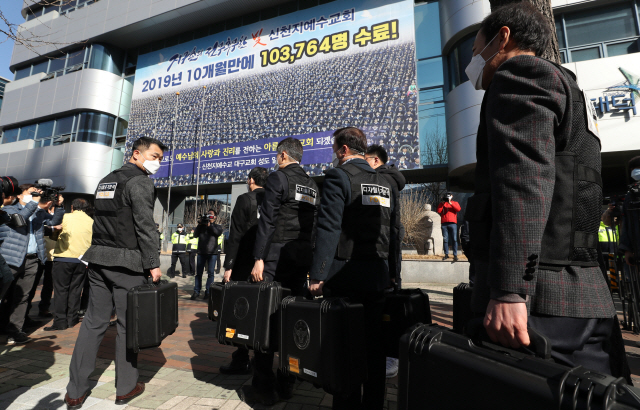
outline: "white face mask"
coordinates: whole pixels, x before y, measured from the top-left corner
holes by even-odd
[[[23,195],[22,198],[22,202],[24,202],[26,204],[32,201],[33,199],[32,195]]]
[[[485,64],[495,56],[499,53],[497,52],[486,60],[485,61],[481,55],[484,51],[498,35],[498,33],[485,47],[481,52],[474,56],[468,66],[466,67],[465,72],[474,88],[477,90],[483,90],[482,83],[483,71]]]
[[[636,181],[640,181],[640,168],[635,168],[637,169],[632,170],[631,174],[631,178],[635,180]]]
[[[160,168],[161,165],[159,160],[152,161],[146,160],[144,160],[143,165],[148,175],[152,175],[156,173]]]
[[[177,231],[181,233],[183,230],[183,228],[178,228]]]

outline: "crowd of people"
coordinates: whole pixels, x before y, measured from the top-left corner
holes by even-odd
[[[137,138],[147,136],[156,138],[174,149],[197,149],[201,125],[202,129],[202,147],[335,130],[345,124],[358,125],[367,135],[369,144],[379,144],[387,150],[390,161],[400,169],[411,169],[420,167],[420,152],[418,138],[417,103],[415,61],[415,46],[410,42],[388,47],[352,53],[292,66],[287,65],[261,73],[208,84],[206,88],[194,87],[183,89],[178,97],[174,92],[156,96],[137,99],[132,102],[127,151]],[[240,171],[225,171],[201,175],[201,184],[243,181],[249,169]],[[302,166],[313,177],[331,167],[331,162]],[[173,176],[172,185],[195,185],[195,175]],[[168,186],[168,178],[159,178],[154,181],[158,187]],[[174,118],[177,125],[174,133]]]

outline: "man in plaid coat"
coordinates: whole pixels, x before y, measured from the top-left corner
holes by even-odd
[[[548,20],[526,1],[498,8],[484,20],[474,43],[474,56],[466,71],[473,87],[485,90],[477,139],[477,162],[475,174],[475,195],[469,199],[465,219],[469,220],[476,263],[476,278],[472,303],[474,311],[484,315],[484,326],[493,341],[512,348],[529,345],[528,326],[547,336],[552,346],[554,361],[571,366],[579,365],[609,374],[620,373],[618,365],[612,365],[610,358],[610,341],[620,332],[611,295],[598,267],[595,249],[602,201],[600,150],[597,128],[590,123],[589,101],[584,99],[571,72],[538,56],[546,49],[552,34]]]

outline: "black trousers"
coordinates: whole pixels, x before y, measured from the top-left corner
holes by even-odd
[[[306,275],[309,267],[295,268],[288,267],[286,263],[278,263],[278,261],[265,261],[264,266],[263,277],[264,281],[275,281],[280,282],[283,287],[291,289],[292,296],[304,296],[304,285],[306,281]],[[274,353],[262,353],[258,351],[254,351],[254,376],[252,380],[252,386],[257,389],[263,390],[275,388],[276,379],[272,369],[274,358]],[[284,380],[278,371],[278,378],[280,383],[293,383],[296,377],[290,377]],[[240,349],[234,354],[234,361],[237,355],[239,360],[243,358]],[[245,356],[248,360],[248,349]]]
[[[54,304],[54,325],[62,330],[72,326],[78,323],[79,319],[78,314],[81,304],[81,296],[87,274],[87,267],[83,263],[63,262],[54,260],[53,268]]]
[[[190,273],[193,274],[195,274],[196,270],[196,261],[197,251],[192,251],[194,252],[188,252],[189,260]]]
[[[221,257],[222,253],[220,252],[218,252],[218,257],[216,261],[216,266],[215,270],[216,274],[219,274],[221,270]]]
[[[343,290],[330,288],[331,297],[348,297],[351,302],[363,304],[365,312],[366,344],[367,366],[367,379],[360,389],[360,385],[346,396],[334,396],[332,409],[337,410],[383,410],[386,385],[386,356],[384,350],[382,332],[382,319],[384,308],[384,292],[356,292],[352,290]]]
[[[27,308],[26,315],[28,315],[32,306],[32,302],[41,279],[43,278],[43,286],[41,292],[41,299],[38,306],[40,312],[48,312],[50,309],[53,290],[52,272],[53,266],[53,261],[46,261],[45,265],[40,265],[30,293]]]
[[[180,261],[182,272],[185,276],[191,272],[190,269],[189,255],[186,253],[181,253],[179,254],[172,254],[171,259],[171,270],[175,275],[175,270],[178,258]]]
[[[88,307],[89,302],[90,288],[90,283],[88,275],[86,275],[82,291],[81,304],[80,309],[86,311]]]

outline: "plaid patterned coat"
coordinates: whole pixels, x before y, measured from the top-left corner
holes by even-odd
[[[536,262],[541,250],[541,241],[549,215],[555,182],[555,161],[556,143],[571,137],[573,108],[569,81],[559,69],[548,61],[533,56],[521,55],[508,60],[499,67],[483,99],[480,124],[477,136],[477,162],[475,174],[476,193],[469,201],[465,217],[470,221],[473,255],[477,261],[473,301],[474,311],[483,312],[490,299],[518,294],[526,298],[530,312],[556,316],[583,318],[611,318],[615,313],[613,301],[599,267],[567,267],[559,271],[539,269]],[[528,275],[525,270],[532,267],[534,272]]]

